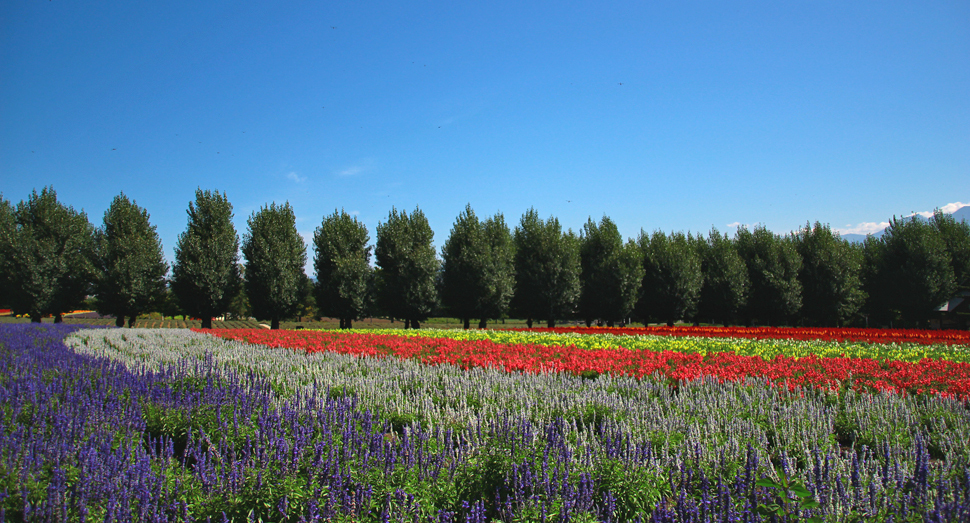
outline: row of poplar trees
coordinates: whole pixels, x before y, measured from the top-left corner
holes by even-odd
[[[305,276],[306,247],[296,228],[292,206],[271,204],[250,215],[241,246],[244,263],[239,264],[240,241],[232,223],[232,207],[224,193],[198,190],[188,209],[188,226],[178,239],[170,280],[160,241],[146,211],[122,194],[113,200],[99,229],[90,225],[85,214],[58,202],[54,190],[46,187],[15,206],[0,197],[0,303],[35,320],[77,309],[88,295],[95,295],[98,311],[133,325],[138,314],[158,309],[168,286],[182,313],[202,319],[204,328],[228,310],[244,288],[252,315],[278,328],[280,320],[296,316],[309,293],[314,293],[319,315],[338,318],[343,328],[366,316],[387,315],[417,329],[432,313],[461,318],[467,329],[473,317],[484,328],[489,320],[513,316],[554,326],[558,320],[602,321],[609,325],[634,317],[644,322],[688,321],[730,324],[769,324],[838,325],[872,319],[877,324],[925,325],[938,306],[960,290],[970,290],[970,226],[938,211],[931,219],[894,219],[883,236],[856,245],[843,240],[827,226],[816,223],[784,237],[760,227],[739,229],[732,239],[714,229],[706,236],[642,231],[637,241],[624,241],[611,219],[588,220],[578,235],[562,228],[555,216],[543,221],[531,208],[512,231],[500,213],[481,221],[469,205],[457,218],[438,259],[429,222],[419,208],[409,214],[392,208],[386,221],[378,223],[372,268],[370,239],[366,225],[342,210],[325,217],[313,236],[315,283]]]

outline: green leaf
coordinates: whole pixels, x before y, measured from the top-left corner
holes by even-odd
[[[781,488],[781,485],[769,478],[762,478],[756,482],[756,485],[759,486],[773,488]]]

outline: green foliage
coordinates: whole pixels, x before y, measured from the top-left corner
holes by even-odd
[[[945,244],[953,271],[956,289],[965,291],[970,290],[970,224],[965,221],[956,221],[952,215],[943,213],[938,208],[929,223],[939,235]]]
[[[161,297],[156,303],[156,312],[159,312],[163,317],[169,317],[174,319],[176,316],[181,314],[181,307],[178,301],[177,295],[172,291],[171,287],[166,288]]]
[[[489,262],[486,269],[487,292],[480,303],[479,317],[483,319],[496,319],[504,317],[507,313],[513,296],[515,283],[514,250],[513,237],[501,213],[497,213],[484,221],[485,240],[489,247]]]
[[[377,286],[378,297],[382,309],[393,317],[405,319],[411,322],[424,321],[432,312],[437,302],[435,279],[438,269],[438,262],[432,242],[433,232],[423,212],[417,208],[410,215],[392,208],[386,223],[379,223],[377,229],[377,241],[375,251],[376,262],[380,270],[380,281]]]
[[[35,190],[26,201],[21,201],[14,210],[7,202],[0,203],[0,219],[3,233],[0,237],[0,274],[4,282],[6,300],[16,314],[29,315],[33,321],[39,322],[42,316],[50,314],[59,315],[79,307],[91,289],[91,283],[95,277],[93,230],[84,212],[79,212],[58,202],[53,188],[44,187],[39,195]]]
[[[443,305],[454,315],[463,319],[466,329],[470,317],[478,317],[484,320],[501,317],[507,310],[512,294],[514,283],[514,267],[511,236],[501,213],[483,222],[479,221],[469,204],[463,212],[459,215],[442,250],[441,295]]]
[[[245,289],[245,285],[242,285],[239,291],[231,301],[226,312],[226,319],[245,320],[252,316],[252,309]],[[241,264],[237,264],[242,280],[245,281],[245,267]],[[177,299],[173,293],[169,297],[175,301],[174,308],[178,308]]]
[[[750,289],[750,281],[747,274],[747,269],[734,244],[727,236],[712,228],[706,241],[700,235],[691,239],[701,261],[701,269],[703,280],[696,318],[720,322],[726,324],[735,322],[746,303]]]
[[[650,237],[642,230],[638,243],[643,262],[644,270],[642,293],[636,308],[637,315],[646,321],[651,320],[663,321],[671,325],[676,321],[692,317],[696,314],[703,281],[701,260],[690,239],[682,233],[672,233],[669,237],[660,231],[655,231]]]
[[[150,224],[147,211],[139,207],[122,193],[115,197],[105,214],[102,228],[95,232],[95,243],[99,273],[95,286],[98,311],[102,314],[132,318],[132,324],[139,314],[152,310],[164,296],[168,266],[164,259],[162,246],[155,227]]]
[[[814,495],[806,488],[804,482],[800,480],[790,480],[783,472],[778,481],[768,478],[759,479],[755,485],[775,490],[775,500],[768,504],[759,504],[757,508],[758,513],[765,516],[776,518],[780,521],[804,521],[810,523],[821,523],[824,519],[818,515],[806,518],[802,512],[808,510],[818,508],[821,504],[814,499]],[[790,497],[789,492],[797,498],[794,502]]]
[[[862,248],[842,239],[827,226],[816,222],[813,226],[805,225],[794,238],[796,248],[803,261],[798,277],[802,286],[803,300],[801,316],[816,325],[841,326],[858,312],[865,299],[861,281],[862,259]]]
[[[4,199],[2,193],[0,193],[0,308],[9,308],[8,289],[10,285],[8,281],[8,274],[10,270],[8,263],[11,259],[12,253],[11,251],[13,235],[16,230],[14,212],[13,207],[8,200]]]
[[[801,308],[802,302],[802,286],[797,278],[803,262],[791,237],[782,238],[760,225],[755,227],[753,232],[742,226],[736,232],[735,243],[739,254],[745,263],[751,284],[751,291],[744,312],[748,323],[756,320],[773,325],[779,325],[793,320]]]
[[[232,223],[232,206],[224,194],[197,189],[195,202],[189,204],[187,229],[179,236],[175,252],[172,286],[183,311],[189,315],[203,319],[203,328],[211,328],[211,318],[227,312],[241,285],[240,271],[237,263],[239,246],[238,237]]]
[[[578,240],[572,232],[563,233],[558,219],[551,217],[545,221],[541,220],[534,209],[530,209],[522,217],[514,232],[515,258],[515,289],[513,301],[514,307],[521,315],[531,319],[544,318],[549,326],[554,326],[556,320],[571,315],[581,293],[579,277],[581,269]]]
[[[279,321],[297,314],[307,288],[303,268],[306,262],[306,247],[296,228],[295,214],[289,203],[279,206],[274,203],[252,214],[248,220],[248,230],[243,239],[242,250],[245,260],[245,288],[254,317],[271,320],[272,328],[279,328]]]
[[[952,296],[956,289],[954,272],[946,242],[938,229],[915,216],[909,219],[893,219],[881,238],[877,239],[870,237],[865,244],[865,266],[864,289],[870,297],[865,308],[879,319],[891,321],[900,318],[908,324],[925,325],[937,308]]]
[[[593,318],[607,319],[609,323],[628,317],[638,299],[644,273],[641,257],[635,243],[630,241],[625,245],[615,223],[605,215],[598,225],[589,218],[580,237],[581,291],[579,302],[579,313],[589,324]]]
[[[631,521],[647,518],[663,499],[672,495],[671,483],[660,471],[643,466],[638,466],[615,459],[605,459],[595,463],[592,475],[598,486],[597,498],[601,507],[606,504],[602,502],[607,495],[612,496],[617,511],[611,517],[616,521]]]
[[[370,297],[369,280],[373,277],[370,265],[371,248],[368,244],[370,240],[366,226],[343,210],[338,213],[336,209],[333,214],[324,218],[321,226],[316,229],[313,242],[316,252],[314,263],[317,280],[315,288],[316,305],[321,315],[339,318],[343,320],[353,320],[362,318],[369,305]]]

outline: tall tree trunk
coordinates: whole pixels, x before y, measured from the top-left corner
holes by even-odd
[[[547,322],[547,328],[554,328],[555,326],[555,319],[548,319]]]
[[[212,329],[212,318],[210,317],[206,317],[202,318],[202,323],[201,328],[204,329]]]
[[[271,329],[276,330],[280,329],[280,320],[277,318],[273,318],[271,321]]]
[[[592,321],[592,319],[590,318],[586,318],[585,320],[585,324],[587,328],[591,327]]]
[[[345,320],[344,318],[340,318],[339,321],[339,328],[341,329],[345,329]]]
[[[128,328],[134,328],[136,324],[137,316],[137,314],[133,314],[129,317],[128,324]]]
[[[347,329],[352,329],[353,327],[352,322],[353,324],[353,319],[351,318],[347,318],[345,321],[345,325]]]
[[[115,326],[118,327],[124,327],[124,316],[119,314],[116,318]]]
[[[411,325],[412,329],[420,329],[420,323],[416,320],[412,320]]]
[[[58,313],[54,315],[54,322],[55,324],[60,323],[64,322],[63,321],[62,315],[59,313]]]
[[[478,327],[480,329],[486,329],[487,327],[487,318],[481,318]]]
[[[410,319],[405,319],[404,322],[404,329],[406,330],[410,329]]]
[[[527,325],[529,329],[531,329],[533,325],[533,319],[531,318],[527,318]]]
[[[464,330],[468,330],[470,327],[470,318],[466,317],[464,318],[463,319],[463,328]]]
[[[31,313],[30,315],[31,323],[41,323],[42,321],[41,315],[38,313]]]
[[[608,320],[607,323],[607,327],[611,327],[610,328],[614,327],[614,321],[612,320]]]

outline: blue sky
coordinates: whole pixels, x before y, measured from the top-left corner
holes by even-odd
[[[589,217],[610,216],[628,238],[645,231],[733,231],[736,225],[761,223],[782,234],[816,220],[853,233],[892,217],[970,201],[970,2],[799,1],[773,2],[291,2],[83,2],[10,0],[0,4],[0,192],[13,203],[50,184],[63,202],[84,210],[96,226],[113,197],[122,191],[150,212],[170,261],[196,187],[226,192],[235,209],[237,231],[243,235],[249,214],[270,202],[291,202],[308,241],[324,216],[341,207],[358,215],[372,232],[393,206],[409,211],[419,206],[429,217],[439,249],[466,202],[482,217],[501,211],[512,226],[530,206],[577,231]]]

